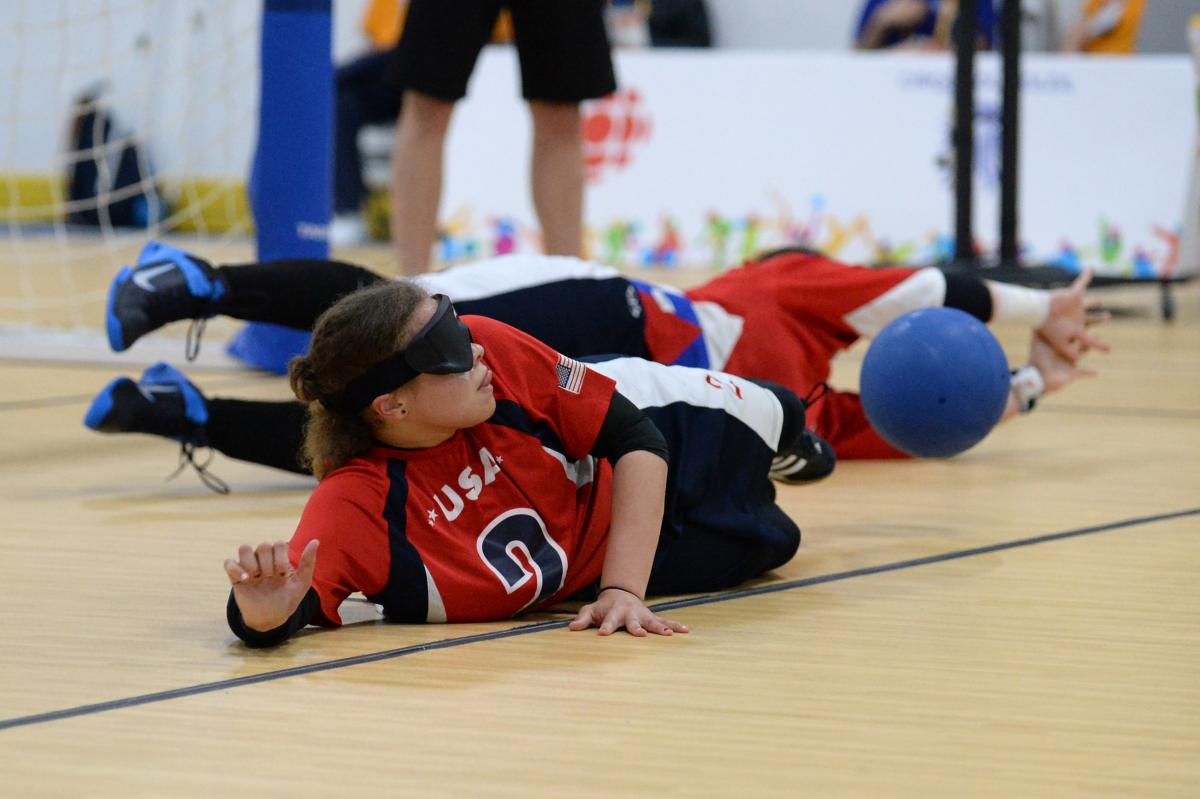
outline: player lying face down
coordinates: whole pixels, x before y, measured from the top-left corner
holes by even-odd
[[[1058,391],[1088,372],[1079,365],[1089,350],[1108,347],[1088,331],[1095,302],[1084,294],[1090,274],[1082,273],[1071,287],[1051,292],[993,283],[974,273],[947,273],[935,268],[866,268],[845,264],[804,249],[787,249],[764,255],[687,292],[630,279],[610,267],[569,257],[506,256],[454,267],[422,277],[425,288],[449,295],[461,312],[498,319],[575,358],[603,353],[647,357],[663,363],[703,367],[779,383],[803,394],[829,377],[832,358],[862,336],[873,336],[902,313],[938,306],[962,310],[985,322],[1024,322],[1032,328],[1028,374],[1039,378],[1032,387],[1016,381],[1006,417],[1030,407],[1038,393]],[[212,267],[200,257],[151,241],[134,267],[121,270],[110,289],[106,323],[112,348],[120,351],[160,325],[179,319],[201,320],[216,313],[306,330],[340,297],[360,287],[386,281],[382,276],[349,264],[314,259]],[[188,455],[194,447],[209,447],[229,456],[291,471],[309,471],[296,457],[302,446],[305,412],[301,404],[205,397],[181,372],[160,362],[138,379],[117,378],[98,394],[84,421],[89,427],[107,432],[144,432],[176,439]],[[900,457],[901,453],[881,438],[865,416],[857,393],[834,390],[815,397],[806,417],[812,433],[830,443],[840,459]],[[777,473],[793,483],[829,473],[827,469],[791,472],[782,460]],[[201,477],[220,490],[225,487],[201,469]]]
[[[702,369],[671,367],[628,357],[587,368],[507,325],[481,317],[459,318],[450,302],[404,280],[361,289],[338,302],[317,320],[309,353],[292,361],[289,377],[297,397],[309,407],[304,451],[319,482],[290,541],[242,546],[224,565],[232,589],[227,613],[232,630],[250,645],[273,645],[306,625],[338,626],[340,602],[359,590],[397,622],[498,620],[574,596],[593,598],[569,625],[575,631],[598,625],[602,635],[624,628],[634,635],[686,633],[686,626],[653,614],[643,602],[647,592],[676,593],[723,589],[787,562],[799,547],[799,528],[776,507],[768,472],[775,457],[794,453],[804,439],[804,405],[791,391]]]

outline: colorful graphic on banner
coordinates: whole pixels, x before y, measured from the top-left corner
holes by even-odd
[[[637,145],[648,139],[651,131],[651,123],[642,103],[640,93],[634,88],[619,89],[613,94],[584,105],[582,126],[584,139],[585,158],[588,180],[594,182],[600,179],[606,169],[615,170],[623,169],[630,164]]]
[[[949,177],[949,126],[952,115],[953,61],[944,54],[875,55],[714,51],[702,54],[655,51],[616,54],[623,91],[585,106],[584,126],[589,175],[584,246],[591,257],[622,266],[727,268],[763,249],[794,245],[814,247],[847,261],[868,263],[924,263],[948,258],[952,250],[953,199]],[[1181,245],[1184,182],[1192,163],[1195,85],[1189,58],[1082,59],[1030,54],[1023,66],[1020,249],[1025,262],[1096,267],[1102,274],[1153,278],[1197,271],[1200,260]],[[449,259],[538,248],[535,217],[528,201],[527,116],[511,99],[511,56],[486,53],[475,76],[482,83],[461,107],[447,157],[450,168],[444,207],[451,215],[442,252]],[[995,253],[999,212],[999,60],[985,53],[977,63],[975,250],[985,256]]]
[[[877,265],[939,262],[953,257],[954,238],[944,231],[929,229],[920,235],[896,241],[877,235],[865,214],[844,218],[825,211],[823,198],[814,196],[806,220],[798,224],[785,207],[766,217],[752,212],[732,219],[711,211],[700,226],[701,234],[689,242],[677,219],[665,214],[644,235],[638,223],[618,218],[602,228],[585,228],[587,256],[615,266],[725,268],[737,265],[761,251],[788,246],[814,248],[836,258]],[[1152,230],[1154,245],[1126,246],[1120,230],[1101,218],[1093,242],[1077,244],[1065,239],[1043,262],[1076,271],[1090,264],[1106,275],[1150,279],[1176,276],[1179,264],[1180,234],[1155,226]],[[459,263],[491,255],[536,251],[541,243],[535,228],[518,225],[512,218],[492,218],[477,226],[469,210],[459,209],[441,231],[438,256],[443,264]],[[1029,246],[1023,244],[1023,257],[1029,259]],[[977,241],[976,252],[984,250]]]

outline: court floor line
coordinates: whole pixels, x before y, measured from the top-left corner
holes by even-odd
[[[1200,419],[1200,410],[1196,409],[1132,407],[1114,406],[1092,406],[1061,404],[1056,403],[1045,405],[1045,412],[1081,415],[1164,418],[1185,419]]]
[[[20,400],[0,401],[0,412],[9,411],[16,411],[89,404],[93,401],[100,391],[118,375],[115,373],[102,383],[98,383],[95,390],[85,394],[58,395]],[[253,387],[261,384],[265,381],[259,376],[253,376],[206,382],[205,389],[211,399],[214,390],[221,391],[233,388]]]
[[[570,619],[557,619],[513,627],[508,629],[448,639],[229,679],[199,684],[52,711],[0,720],[0,730],[27,726],[143,705],[282,679],[393,659],[424,652],[513,637],[566,627]],[[731,591],[654,604],[649,607],[656,612],[716,603],[917,567],[1159,522],[1200,515],[1200,507],[1190,509],[1132,518],[1081,528],[1019,539],[879,565]]]

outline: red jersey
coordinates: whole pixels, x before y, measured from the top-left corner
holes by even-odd
[[[321,604],[315,624],[340,625],[339,606],[350,593],[360,591],[379,604],[390,619],[409,622],[494,620],[559,601],[600,578],[611,511],[611,465],[590,455],[615,391],[614,381],[562,355],[515,329],[481,316],[462,318],[485,351],[484,361],[492,370],[496,411],[487,422],[461,431],[437,447],[408,451],[380,445],[324,477],[310,498],[289,547],[294,564],[310,539],[321,540],[313,583]]]
[[[944,304],[946,277],[937,269],[896,267],[876,269],[847,265],[813,253],[791,252],[744,264],[701,286],[685,291],[627,278],[609,267],[563,256],[504,256],[421,276],[427,289],[449,295],[461,311],[502,319],[571,354],[634,354],[663,363],[712,369],[777,382],[804,396],[829,376],[831,359],[862,336],[871,336],[904,312]],[[908,457],[881,439],[865,417],[857,394],[832,390],[810,408],[808,424],[829,441],[842,459]]]

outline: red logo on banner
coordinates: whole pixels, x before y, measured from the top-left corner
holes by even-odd
[[[635,88],[621,89],[608,96],[587,104],[584,109],[583,130],[585,160],[588,180],[593,182],[599,179],[605,169],[622,169],[632,161],[633,144],[649,139],[651,126],[649,118],[644,112],[640,95]]]

